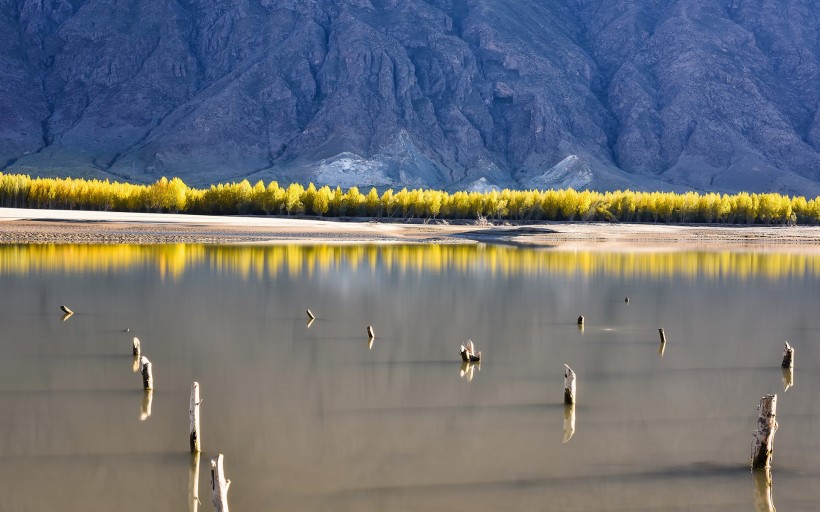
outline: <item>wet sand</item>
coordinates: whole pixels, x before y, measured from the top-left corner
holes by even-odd
[[[549,222],[519,225],[481,225],[474,223],[404,223],[399,221],[353,220],[320,220],[313,218],[297,218],[242,216],[204,216],[190,215],[14,209],[0,208],[0,243],[162,244],[167,243],[243,244],[318,243],[497,243],[536,247],[554,247],[570,250],[574,249],[631,250],[652,249],[684,250],[698,249],[711,250],[734,249],[820,251],[820,226],[743,226]]]

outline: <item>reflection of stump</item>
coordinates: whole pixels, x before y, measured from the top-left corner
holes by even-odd
[[[140,420],[144,421],[151,416],[152,412],[152,402],[153,390],[147,388],[144,392],[143,399],[141,405],[141,409]]]
[[[786,341],[785,344],[782,362],[781,365],[782,368],[793,368],[794,362],[794,348],[789,345],[788,341]]]
[[[143,388],[147,390],[153,389],[153,385],[152,364],[146,356],[142,356],[140,360],[141,364],[141,372],[143,380]]]
[[[462,361],[460,369],[460,377],[463,378],[466,376],[468,381],[470,382],[473,380],[476,368],[480,371],[480,361],[476,362],[472,362]]]
[[[231,481],[225,478],[223,464],[224,456],[219,453],[217,457],[211,460],[211,479],[213,495],[212,501],[217,512],[229,512],[227,497],[227,493],[229,489]]]
[[[784,388],[784,392],[788,391],[794,384],[794,368],[781,368],[782,374],[782,381]]]
[[[61,321],[64,322],[68,320],[69,318],[73,316],[73,312],[71,313],[66,313],[61,316]]]
[[[311,319],[309,318],[306,323],[306,328],[308,328],[308,330],[315,321],[315,318]]]
[[[197,512],[199,503],[199,477],[200,455],[199,451],[191,454],[189,470],[189,512]]]
[[[752,460],[751,464],[753,469],[763,469],[770,468],[773,449],[773,442],[774,436],[778,428],[778,424],[776,420],[776,415],[777,395],[766,395],[761,398],[759,406],[759,415],[757,427],[754,433],[754,439],[752,447]]]
[[[753,471],[754,486],[755,490],[754,499],[756,512],[776,512],[773,502],[772,481],[771,471],[768,467],[764,469]]]
[[[190,432],[189,436],[190,442],[190,451],[193,453],[200,452],[201,450],[200,414],[199,410],[201,402],[198,382],[193,382],[191,392],[189,407]]]
[[[575,431],[575,404],[565,404],[564,407],[563,439],[563,443],[567,443],[573,436]]]
[[[576,376],[573,370],[569,366],[565,364],[564,387],[564,404],[575,404],[577,396],[576,393]]]

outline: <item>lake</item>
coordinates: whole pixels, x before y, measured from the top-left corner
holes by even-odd
[[[0,245],[0,509],[12,511],[211,511],[210,457],[223,453],[233,511],[606,511],[764,510],[765,482],[756,481],[748,466],[759,399],[777,392],[779,429],[775,438],[772,497],[780,511],[816,510],[820,501],[820,254],[717,252],[574,252],[477,245],[391,246],[148,246]],[[197,490],[202,504],[190,503],[192,458],[188,451],[188,399],[195,379],[202,392],[202,453]],[[134,335],[153,364],[155,391],[146,395],[130,354]],[[573,411],[562,404],[564,362],[578,375],[578,402]],[[458,349],[469,337],[483,353],[481,367],[462,368]],[[795,347],[795,367],[788,392],[780,363],[785,339]],[[658,328],[664,328],[668,341],[660,355]],[[63,322],[61,303],[76,312]],[[370,344],[365,328],[372,324],[377,338]],[[579,315],[586,317],[583,332],[575,323]],[[318,317],[308,327],[307,307]]]

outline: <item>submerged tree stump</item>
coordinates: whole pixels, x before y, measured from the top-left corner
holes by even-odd
[[[199,410],[201,402],[198,382],[193,382],[191,392],[189,407],[190,431],[189,437],[190,441],[190,450],[193,454],[201,451],[200,413]]]
[[[225,478],[223,463],[224,456],[219,453],[217,457],[211,460],[211,477],[213,496],[212,501],[217,512],[229,512],[227,496],[231,481]]]
[[[145,390],[149,390],[153,389],[153,385],[152,364],[146,356],[142,356],[140,360],[141,364],[141,371],[143,382],[143,387]]]
[[[575,404],[577,399],[576,390],[576,374],[568,365],[564,364],[565,368],[564,377],[564,404]]]
[[[763,469],[770,468],[773,449],[773,442],[774,436],[778,428],[778,424],[776,420],[776,415],[777,395],[766,395],[761,398],[758,408],[759,410],[759,416],[757,424],[757,428],[754,432],[754,440],[752,446],[752,457],[751,464],[753,469]]]
[[[136,337],[134,337],[132,343],[132,352],[134,356],[140,356],[141,354],[141,344],[140,340]]]
[[[793,368],[794,364],[794,349],[786,340],[784,350],[783,357],[781,365],[782,368]]]

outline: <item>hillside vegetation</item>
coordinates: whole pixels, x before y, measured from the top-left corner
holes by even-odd
[[[355,186],[345,190],[294,183],[283,187],[276,182],[250,184],[246,181],[214,185],[207,189],[190,188],[179,178],[162,178],[149,186],[100,180],[35,178],[25,175],[0,173],[0,207],[72,209],[139,212],[173,212],[216,215],[312,215],[322,217],[370,217],[394,219],[489,219],[513,221],[596,221],[751,224],[820,224],[820,198],[791,197],[774,193],[752,194],[744,192],[732,195],[687,193],[617,191],[613,192],[577,191],[571,188],[560,190],[508,190],[485,192],[449,192],[420,189],[388,189],[381,193],[372,187],[365,195]]]

